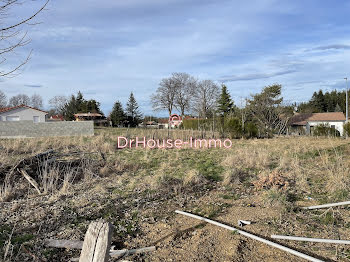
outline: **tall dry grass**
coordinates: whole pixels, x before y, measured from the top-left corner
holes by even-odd
[[[233,140],[233,147],[229,149],[215,149],[215,156],[220,165],[224,170],[222,183],[229,185],[233,183],[240,183],[248,178],[264,181],[271,173],[275,171],[287,179],[295,181],[295,187],[306,194],[318,192],[327,192],[332,195],[348,190],[349,181],[349,154],[341,150],[339,146],[348,144],[348,140],[329,138],[297,137],[298,138],[281,138],[257,140]],[[135,183],[145,183],[154,187],[159,186],[159,181],[164,181],[164,178],[175,177],[187,185],[195,182],[202,183],[203,175],[195,168],[189,165],[183,174],[178,172],[178,167],[171,163],[176,162],[183,166],[181,162],[188,152],[192,152],[196,149],[177,150],[157,149],[140,149],[116,150],[117,136],[133,138],[137,136],[155,139],[164,139],[168,138],[185,140],[191,137],[203,138],[210,138],[214,135],[210,132],[205,132],[186,130],[121,129],[120,129],[105,128],[97,131],[94,137],[73,137],[22,139],[6,139],[0,140],[0,159],[1,167],[12,166],[22,158],[51,149],[64,153],[75,151],[84,152],[102,152],[108,156],[108,161],[96,171],[88,160],[83,163],[83,180],[91,180],[103,176],[118,175],[124,172],[130,174]],[[45,192],[54,194],[60,192],[61,188],[69,191],[76,178],[76,173],[72,170],[61,171],[53,169],[44,169],[40,171],[39,182]],[[8,198],[12,189],[9,185],[1,185],[1,198]],[[206,155],[205,151],[198,151],[205,161]],[[219,134],[215,132],[214,137],[219,139]],[[208,150],[208,157],[212,149],[200,149]],[[58,173],[65,174],[58,177]],[[152,161],[157,163],[152,166]],[[191,158],[197,158],[193,154]]]

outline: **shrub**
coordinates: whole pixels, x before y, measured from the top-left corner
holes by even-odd
[[[212,124],[212,120],[210,119],[184,119],[183,122],[182,127],[185,129],[189,129],[198,130],[199,128],[203,129],[207,129],[211,128]]]
[[[350,122],[349,122],[345,124],[344,125],[344,135],[350,136]]]
[[[233,117],[226,120],[224,124],[224,130],[230,134],[231,138],[240,138],[242,135],[242,129],[241,122],[237,117]]]
[[[331,128],[328,123],[326,124],[320,124],[316,126],[315,126],[313,135],[314,134],[316,136],[340,136],[340,135],[339,131],[334,128]]]
[[[258,137],[258,130],[257,126],[253,123],[252,122],[248,122],[247,124],[246,122],[244,129],[245,137],[248,138]]]

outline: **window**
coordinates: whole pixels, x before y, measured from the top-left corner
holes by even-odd
[[[7,116],[6,119],[6,121],[19,121],[20,120],[19,116]]]
[[[39,116],[33,116],[33,121],[34,123],[38,123],[39,121]]]

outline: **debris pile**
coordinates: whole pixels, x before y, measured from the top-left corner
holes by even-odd
[[[61,153],[51,149],[29,157],[24,158],[19,161],[12,167],[6,166],[2,166],[0,172],[0,184],[12,188],[16,188],[11,200],[25,197],[26,190],[20,190],[24,180],[28,182],[38,194],[47,193],[61,188],[64,182],[74,183],[80,180],[88,175],[93,176],[98,176],[98,170],[106,164],[106,156],[100,152],[95,152],[89,153],[76,151],[67,153]]]

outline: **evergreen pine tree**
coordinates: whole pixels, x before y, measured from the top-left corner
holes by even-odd
[[[86,101],[83,96],[83,95],[79,90],[78,93],[76,97],[76,108],[78,113],[87,112]]]
[[[102,115],[104,115],[102,111],[100,109],[100,103],[93,99],[91,99],[85,102],[85,107],[86,107],[84,111],[82,112],[98,113]]]
[[[110,116],[113,126],[118,126],[122,125],[124,121],[126,118],[126,116],[121,104],[119,101],[116,101],[114,105],[113,109],[110,115]]]
[[[342,112],[342,110],[339,104],[337,104],[335,108],[334,112]]]
[[[226,85],[223,84],[222,86],[221,93],[220,97],[218,101],[218,111],[221,116],[225,116],[225,115],[233,110],[233,103],[227,89]]]
[[[138,108],[138,105],[134,96],[132,92],[131,92],[126,108],[126,112],[130,126],[134,127],[137,126],[140,121],[142,116]]]
[[[63,114],[65,120],[70,121],[75,120],[74,114],[78,113],[77,105],[77,101],[75,96],[73,94],[68,102],[67,102],[62,110],[62,114]]]
[[[65,105],[62,110],[62,113],[65,119],[65,120],[70,121],[75,120],[74,114],[81,113],[99,113],[102,115],[104,115],[102,111],[100,109],[100,103],[93,99],[89,100],[85,100],[82,93],[79,91],[77,95],[77,96],[72,95],[68,102]]]

